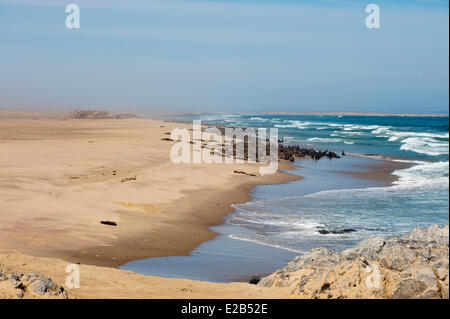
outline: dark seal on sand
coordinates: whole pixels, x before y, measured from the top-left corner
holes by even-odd
[[[117,226],[117,223],[112,221],[100,221],[101,224],[112,226]]]
[[[323,234],[343,234],[347,233],[356,232],[356,230],[351,228],[337,229],[333,229],[329,230],[320,228],[318,229],[318,233]]]

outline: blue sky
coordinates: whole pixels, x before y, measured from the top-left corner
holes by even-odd
[[[199,112],[318,111],[353,111],[364,112],[429,113],[448,112],[449,84],[448,1],[286,1],[221,1],[69,0],[0,0],[0,108],[88,108],[135,111],[142,110]],[[79,4],[81,11],[81,29],[70,30],[65,27],[65,6],[70,3]],[[370,3],[379,4],[381,12],[381,29],[365,28],[365,6]]]

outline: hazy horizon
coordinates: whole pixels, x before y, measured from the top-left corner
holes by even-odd
[[[169,1],[73,0],[81,8],[81,28],[77,30],[65,28],[65,3],[55,0],[0,0],[0,72],[0,109],[98,109],[140,112],[242,112],[246,113],[279,112],[332,112],[448,114],[449,100],[448,1],[409,1],[399,4],[392,0],[372,2],[380,6],[381,29],[367,29],[364,25],[366,1],[276,1]]]

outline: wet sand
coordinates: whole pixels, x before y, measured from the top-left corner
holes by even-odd
[[[289,174],[280,172],[272,175],[252,176],[233,173],[238,170],[257,175],[259,164],[173,164],[168,157],[172,142],[162,141],[174,127],[191,127],[186,124],[140,119],[114,120],[64,120],[53,119],[0,119],[0,208],[0,250],[14,249],[30,255],[62,258],[68,262],[116,267],[132,260],[149,257],[186,255],[202,242],[213,238],[217,235],[208,227],[222,223],[224,216],[232,211],[231,204],[244,202],[250,199],[248,193],[255,185],[281,183],[298,178]],[[118,226],[102,225],[101,220],[114,221]],[[289,163],[282,163],[281,168],[289,168]]]
[[[0,119],[0,268],[18,272],[34,272],[47,274],[64,286],[65,268],[68,263],[80,263],[84,276],[82,289],[69,291],[69,296],[83,298],[220,298],[232,297],[263,298],[286,298],[290,293],[282,289],[266,289],[242,283],[222,284],[147,276],[113,268],[130,261],[152,257],[189,255],[193,249],[219,235],[210,228],[222,223],[225,216],[233,211],[231,204],[242,203],[250,200],[249,192],[257,185],[281,184],[301,178],[280,171],[293,168],[290,163],[282,162],[278,173],[264,177],[235,174],[235,169],[257,175],[259,164],[204,164],[174,165],[168,158],[171,142],[161,140],[175,127],[191,127],[187,124],[138,119],[118,120],[62,120],[58,117],[29,119],[25,116],[19,119]],[[115,221],[117,226],[101,225],[102,220]],[[392,167],[382,174],[372,173],[371,177],[387,176]],[[358,172],[363,179],[369,173]]]
[[[53,282],[64,287],[68,294],[69,299],[78,298],[89,299],[98,298],[167,299],[175,298],[180,299],[260,299],[296,298],[289,288],[267,288],[245,283],[232,283],[224,284],[173,278],[166,278],[154,276],[147,276],[123,270],[106,267],[79,264],[80,287],[71,289],[65,285],[67,275],[65,271],[69,263],[59,258],[36,257],[22,254],[15,251],[0,251],[0,269],[4,271],[12,271],[25,274],[30,273],[43,274],[52,278]],[[5,287],[6,281],[0,284],[0,298],[17,298],[17,289]],[[29,291],[24,291],[24,299],[37,297]],[[47,299],[56,297],[46,295],[38,298]]]
[[[339,171],[339,173],[347,174],[357,178],[369,180],[382,182],[386,186],[392,185],[392,183],[398,180],[398,176],[392,174],[394,171],[399,170],[406,169],[415,165],[414,163],[406,162],[400,162],[389,160],[383,160],[379,159],[376,164],[374,164],[358,167],[362,170],[354,171]]]
[[[248,229],[233,219],[233,214],[229,214],[226,218],[227,222],[211,228],[220,234],[212,240],[202,243],[191,252],[189,256],[179,256],[161,257],[139,260],[127,263],[120,268],[148,275],[157,275],[172,278],[181,278],[219,282],[248,281],[255,275],[267,275],[282,267],[301,253],[258,242],[234,239],[235,235],[252,235],[253,231],[262,232],[261,228],[255,229]],[[291,174],[305,176],[302,179],[279,185],[259,185],[250,192],[252,197],[250,201],[306,195],[326,190],[352,188],[385,187],[390,186],[395,177],[391,175],[392,171],[408,167],[411,163],[402,163],[376,159],[368,157],[347,155],[340,159],[329,160],[325,158],[318,161],[307,158],[297,160]],[[308,244],[306,251],[315,247]]]

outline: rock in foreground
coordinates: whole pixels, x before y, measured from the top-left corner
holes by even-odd
[[[66,290],[62,286],[58,286],[51,278],[44,275],[40,275],[35,273],[31,273],[25,274],[21,273],[17,273],[0,270],[0,298],[20,298],[18,299],[27,298],[62,298],[67,299],[68,295]]]
[[[263,278],[257,285],[269,287],[290,287],[292,293],[302,298],[444,298],[449,299],[449,228],[448,224],[442,228],[437,225],[433,225],[426,229],[417,227],[412,232],[397,238],[386,239],[379,237],[366,239],[354,248],[348,249],[340,253],[322,248],[314,249],[302,256],[297,257],[283,268],[273,274]]]

